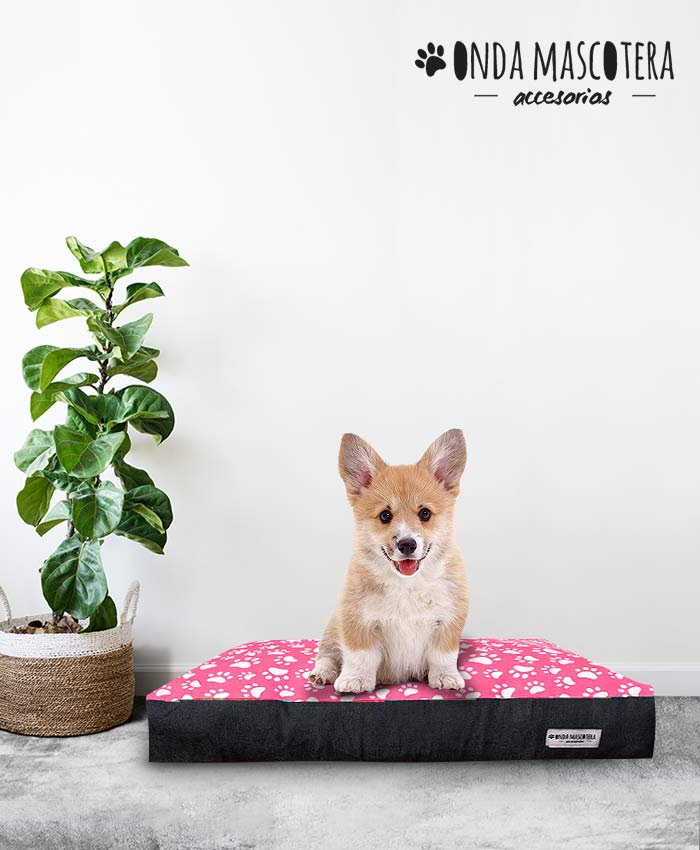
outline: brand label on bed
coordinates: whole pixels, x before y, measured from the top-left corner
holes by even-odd
[[[602,731],[601,729],[557,729],[549,728],[546,734],[546,746],[553,748],[595,748],[599,747]]]

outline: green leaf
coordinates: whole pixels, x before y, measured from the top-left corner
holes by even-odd
[[[126,249],[117,241],[112,242],[107,248],[100,252],[86,246],[73,236],[69,236],[65,241],[71,253],[79,260],[83,273],[94,274],[104,274],[105,270],[109,272],[121,271],[127,268],[126,259]]]
[[[114,348],[120,350],[114,354],[124,361],[134,355],[140,348],[143,340],[153,320],[153,314],[149,313],[137,320],[119,327],[111,327],[99,318],[95,317],[88,320],[88,327],[94,333],[110,342]]]
[[[107,594],[107,583],[101,560],[100,544],[98,540],[84,540],[78,533],[64,540],[46,561],[41,572],[42,587],[45,598],[53,611],[66,611],[78,619],[90,617],[102,603]]]
[[[36,326],[40,328],[61,320],[70,318],[106,314],[106,312],[88,299],[74,299],[66,301],[59,299],[49,298],[40,305],[36,315]]]
[[[121,401],[114,392],[110,392],[95,396],[91,400],[92,408],[101,423],[108,425],[118,424],[124,421],[124,412],[123,405]]]
[[[96,359],[93,348],[61,348],[47,353],[42,365],[39,388],[42,392],[46,389],[56,376],[67,364],[81,357],[87,357],[92,360]]]
[[[116,534],[133,540],[156,554],[162,554],[167,541],[167,535],[155,529],[132,509],[125,509],[120,524],[116,530]]]
[[[152,485],[142,485],[129,490],[125,495],[124,507],[122,519],[116,531],[117,534],[134,540],[146,548],[158,554],[162,554],[167,538],[165,531],[170,525],[173,517],[171,504],[169,499],[165,493]],[[155,519],[151,516],[151,512],[157,516],[162,526],[162,530],[155,526]],[[137,505],[142,506],[137,509]]]
[[[72,497],[73,509],[73,521],[76,530],[85,537],[94,538],[102,538],[112,533],[118,525],[121,519],[125,493],[109,481],[102,481],[96,488],[87,484],[75,492]]]
[[[82,419],[94,425],[100,424],[100,417],[95,407],[97,400],[100,396],[89,396],[77,387],[70,387],[61,393],[62,400],[69,404],[71,408],[78,412]],[[77,430],[85,430],[78,427]]]
[[[158,357],[160,353],[158,349],[142,346],[127,362],[131,364],[147,362]],[[110,365],[119,365],[119,361],[115,360],[110,361]]]
[[[105,358],[105,354],[93,346],[82,348],[60,348],[50,345],[42,345],[31,349],[24,357],[22,361],[22,371],[25,382],[29,388],[35,391],[45,391],[53,379],[64,366],[76,359],[82,357],[95,361]]]
[[[151,238],[137,237],[128,244],[126,254],[126,261],[128,268],[133,269],[145,266],[155,266],[155,265],[172,267],[190,265],[180,256],[178,251],[161,240]]]
[[[62,523],[68,521],[71,517],[71,503],[66,500],[62,500],[54,505],[43,518],[41,522],[37,525],[36,530],[39,535],[44,536],[50,530]]]
[[[54,437],[58,458],[64,469],[75,477],[84,479],[93,478],[102,473],[110,463],[116,451],[124,438],[124,433],[100,434],[93,440],[89,435],[62,425],[57,425],[54,429]]]
[[[127,417],[135,429],[154,437],[155,441],[159,443],[170,435],[174,427],[174,414],[170,405],[166,398],[150,387],[138,385],[133,385],[120,390],[116,394],[122,401]]]
[[[126,258],[126,248],[117,241],[113,241],[108,247],[101,252],[101,256],[108,272],[114,272],[128,269]]]
[[[39,418],[52,407],[56,400],[53,394],[49,395],[37,392],[32,392],[30,399],[30,414],[33,422]]]
[[[130,506],[130,510],[137,514],[149,524],[153,528],[161,533],[165,532],[161,519],[154,511],[143,504],[135,503]]]
[[[69,493],[71,493],[83,485],[84,482],[80,479],[75,478],[69,475],[62,467],[57,457],[54,457],[47,468],[41,471],[41,475],[47,479],[56,489]]]
[[[129,376],[148,383],[154,380],[158,373],[158,366],[156,362],[152,360],[133,363],[130,361],[109,368],[107,373],[109,377],[121,374]],[[119,361],[114,362],[119,364]]]
[[[104,272],[104,268],[99,253],[93,249],[86,246],[73,236],[66,237],[66,243],[70,251],[79,261],[82,269],[84,273],[93,274],[100,274]]]
[[[135,283],[128,285],[126,290],[127,298],[122,304],[113,307],[113,313],[117,317],[124,309],[133,304],[147,299],[165,296],[162,289],[156,282],[150,283]]]
[[[70,406],[66,409],[66,418],[64,424],[73,429],[89,435],[93,439],[97,436],[98,430],[97,425],[84,419],[77,410]]]
[[[30,476],[36,471],[44,468],[55,451],[52,432],[37,429],[33,429],[28,436],[23,446],[14,455],[14,462],[20,470]]]
[[[82,633],[100,631],[110,629],[116,627],[118,623],[118,619],[117,610],[114,602],[108,594],[102,603],[93,613],[89,619],[89,625],[81,630]]]
[[[32,349],[23,357],[22,364],[22,371],[24,380],[26,384],[31,390],[40,391],[40,376],[43,363],[47,355],[52,352],[59,350],[58,347],[51,345],[41,345]]]
[[[94,281],[87,280],[67,272],[45,270],[36,268],[30,268],[25,270],[21,277],[21,282],[25,303],[30,310],[35,311],[46,299],[51,297],[64,288],[69,287],[82,287],[95,288]]]
[[[115,392],[104,393],[89,396],[78,388],[72,388],[60,394],[61,399],[68,403],[73,410],[77,412],[84,421],[93,425],[106,425],[108,430],[119,430],[116,426],[121,425],[129,419],[129,414],[121,400]],[[86,430],[78,426],[76,430]]]
[[[58,394],[75,387],[81,387],[91,385],[99,381],[98,376],[90,373],[78,373],[60,381],[51,383],[43,393],[37,392],[33,392],[30,399],[30,409],[32,420],[36,420],[52,406],[56,402]]]
[[[169,498],[163,491],[151,484],[137,487],[129,490],[125,495],[125,508],[132,509],[135,505],[139,504],[147,507],[157,514],[160,520],[164,529],[169,528],[173,519],[173,515],[171,503]]]
[[[153,481],[145,471],[132,466],[128,464],[120,457],[114,460],[113,468],[115,473],[121,482],[125,490],[130,490],[145,485],[153,485]]]
[[[141,377],[141,375],[150,376],[152,368],[157,372],[157,366],[153,363],[153,367],[146,365],[159,356],[160,352],[158,349],[142,346],[129,359],[125,361],[114,358],[109,361],[108,376],[113,376],[119,374],[130,375],[148,381],[146,377]]]
[[[28,477],[23,488],[19,493],[16,500],[18,512],[23,521],[30,525],[35,526],[39,523],[48,510],[54,491],[54,485],[39,472],[35,472],[32,476]]]

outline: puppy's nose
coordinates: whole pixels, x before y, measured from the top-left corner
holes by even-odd
[[[405,537],[398,541],[397,546],[402,555],[408,556],[412,555],[415,551],[417,547],[417,543],[415,539],[409,537]]]

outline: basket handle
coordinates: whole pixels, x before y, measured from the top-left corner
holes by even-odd
[[[4,619],[8,621],[12,621],[12,614],[10,604],[8,599],[2,587],[0,585],[0,604],[6,615]]]
[[[126,623],[133,624],[136,616],[140,592],[140,583],[136,580],[131,583],[124,600],[121,615],[121,624],[124,625]]]

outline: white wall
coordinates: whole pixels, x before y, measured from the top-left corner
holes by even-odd
[[[154,272],[169,297],[146,305],[157,313],[149,339],[163,350],[159,386],[176,407],[177,431],[160,449],[140,439],[135,454],[172,498],[177,518],[163,559],[123,539],[110,539],[104,549],[113,593],[120,598],[133,576],[143,582],[136,643],[140,665],[185,667],[245,639],[319,635],[340,585],[351,541],[351,519],[335,464],[340,433],[350,429],[368,438],[390,462],[411,461],[441,430],[463,426],[470,455],[456,521],[474,592],[469,634],[544,636],[601,660],[659,667],[700,663],[699,323],[698,264],[698,5],[690,2],[535,3],[136,2],[12,4],[0,28],[3,310],[0,359],[3,400],[0,495],[5,547],[0,579],[20,612],[42,609],[37,569],[61,533],[40,540],[14,513],[14,496],[22,481],[11,460],[29,427],[28,394],[18,369],[22,353],[41,342],[87,341],[79,320],[37,331],[20,298],[19,275],[27,265],[73,269],[62,238],[73,233],[92,246],[152,234],[176,245],[192,269]],[[428,40],[456,40],[672,39],[677,80],[656,84],[657,99],[632,99],[626,83],[608,108],[512,107],[508,99],[478,100],[449,74],[428,79],[413,67],[414,51]]]

